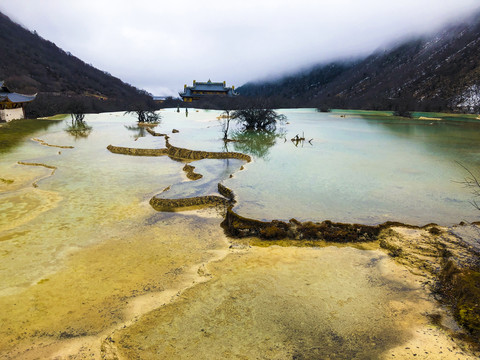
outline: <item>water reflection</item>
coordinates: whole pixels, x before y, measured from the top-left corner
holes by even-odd
[[[124,127],[129,131],[133,132],[134,134],[131,136],[136,140],[139,138],[145,137],[147,133],[146,129],[147,128],[142,126],[136,125],[125,125]]]
[[[311,145],[312,145],[313,138],[309,140],[306,139],[304,133],[302,133],[302,136],[299,136],[299,134],[295,135],[295,137],[291,138],[291,142],[293,143],[295,147],[302,147],[305,145],[305,141],[306,142]],[[285,137],[285,141],[286,143],[286,139]]]
[[[41,147],[36,142],[26,141],[17,151],[1,156],[2,175],[26,186],[26,193],[6,193],[10,201],[1,201],[3,226],[16,226],[0,233],[0,291],[10,296],[0,296],[0,358],[44,358],[61,350],[83,353],[89,348],[100,357],[100,345],[114,328],[123,328],[113,333],[120,352],[132,351],[126,358],[170,358],[214,357],[322,358],[323,353],[333,358],[379,358],[392,344],[411,349],[401,343],[417,330],[431,307],[418,305],[424,298],[417,282],[405,283],[408,272],[394,273],[393,263],[383,255],[346,248],[306,249],[281,248],[229,250],[217,217],[175,214],[169,217],[144,205],[153,193],[175,184],[165,195],[173,198],[214,192],[218,182],[223,181],[244,163],[239,160],[203,160],[195,162],[196,171],[205,176],[197,182],[187,182],[181,170],[183,166],[167,157],[122,157],[104,150],[107,144],[120,144],[127,135],[122,118],[105,120],[106,115],[87,115],[87,119],[95,128],[95,134],[60,156],[55,148]],[[410,142],[398,142],[384,130],[373,134],[363,123],[356,127],[345,122],[320,121],[308,111],[304,116],[291,110],[296,119],[289,128],[288,140],[305,129],[306,138],[325,139],[321,146],[296,148],[276,132],[234,134],[234,138],[246,140],[228,145],[256,156],[270,156],[269,161],[255,161],[228,181],[242,203],[252,200],[252,206],[241,213],[261,218],[298,215],[314,220],[337,215],[344,221],[358,218],[357,213],[378,213],[383,198],[405,186],[405,192],[385,200],[394,206],[394,219],[429,202],[433,204],[430,209],[420,208],[418,213],[432,213],[440,208],[437,193],[413,186],[427,184],[427,189],[435,189],[450,183],[442,158],[427,157]],[[181,129],[174,143],[196,149],[218,146],[218,128],[208,126],[205,112],[191,111],[187,123],[183,115],[171,112],[166,126]],[[19,167],[16,161],[31,159],[61,168],[38,188],[32,188],[30,179],[42,175],[42,168]],[[50,143],[62,144],[68,136],[61,123],[49,133],[38,135]],[[15,128],[20,139],[31,137],[33,131],[26,128],[49,126],[45,121],[22,122]],[[168,301],[153,296],[162,294],[177,301],[141,318],[144,312]],[[477,130],[465,146],[472,154],[478,147],[480,134]],[[211,281],[175,296],[186,287],[211,277]],[[231,254],[225,261],[209,262],[223,254]],[[439,185],[424,177],[432,172]],[[145,128],[132,126],[136,133],[145,133]],[[438,338],[429,337],[427,341],[435,346]],[[480,162],[471,161],[464,164],[471,168]],[[455,155],[459,150],[447,142]],[[346,198],[345,206],[335,205]]]
[[[87,124],[82,117],[75,116],[74,114],[71,114],[71,123],[67,123],[67,127],[65,130],[68,134],[75,138],[76,140],[82,138],[87,138],[90,134],[92,130],[92,127]]]
[[[478,122],[471,122],[466,119],[456,119],[455,121],[435,120],[431,121],[427,120],[396,121],[394,120],[380,121],[366,117],[361,117],[366,121],[366,125],[371,129],[377,132],[379,128],[382,131],[392,135],[400,141],[407,141],[419,147],[423,147],[425,152],[430,154],[437,155],[441,154],[442,158],[447,159],[453,163],[460,161],[477,162],[479,157],[476,148],[478,142],[479,130]],[[456,151],[451,151],[453,147]]]
[[[9,152],[22,143],[25,138],[41,130],[45,131],[52,125],[59,121],[51,120],[23,119],[25,120],[18,120],[3,124],[0,125],[0,153],[5,153]]]
[[[469,202],[471,194],[452,180],[462,180],[464,176],[455,161],[459,161],[473,171],[480,167],[479,123],[456,121],[429,121],[396,119],[381,115],[367,119],[351,112],[347,118],[341,118],[338,113],[325,114],[306,110],[286,110],[289,119],[287,141],[274,139],[267,148],[268,161],[255,161],[248,165],[249,172],[232,179],[226,185],[234,190],[241,201],[236,206],[236,211],[242,215],[258,219],[271,220],[276,219],[287,220],[293,217],[302,221],[327,219],[340,222],[356,222],[366,224],[376,224],[391,220],[420,225],[433,222],[445,225],[466,221],[476,221],[478,216]],[[236,151],[252,153],[250,147],[253,143],[233,143]],[[290,141],[297,134],[308,142],[311,138],[313,146],[305,143],[302,149],[300,142],[296,148]],[[285,206],[287,199],[292,199],[295,206]],[[260,144],[265,148],[267,141]]]
[[[286,131],[283,129],[276,129],[278,130],[264,131],[242,131],[238,130],[233,132],[231,137],[234,140],[233,147],[235,151],[248,154],[258,158],[267,159],[271,148],[274,146],[279,138],[284,138]],[[225,143],[225,148],[228,152],[228,143]]]

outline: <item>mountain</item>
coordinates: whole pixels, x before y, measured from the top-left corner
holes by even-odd
[[[411,39],[386,49],[378,51],[363,59],[319,65],[307,71],[287,76],[274,81],[247,83],[236,90],[244,96],[262,96],[268,98],[281,98],[291,106],[304,106],[395,110],[406,107],[410,110],[437,111],[445,110],[454,111],[480,112],[480,31],[480,12],[469,21],[450,26],[433,36]]]
[[[29,31],[0,13],[0,77],[12,91],[29,94],[38,93],[37,99],[26,107],[26,112],[30,117],[69,112],[72,103],[80,104],[86,112],[95,112],[117,110],[128,110],[135,106],[153,106],[153,100],[149,94],[132,86],[105,72],[99,70],[57,47],[54,43],[44,39],[35,32]]]

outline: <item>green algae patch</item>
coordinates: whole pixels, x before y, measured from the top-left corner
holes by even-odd
[[[231,240],[232,242],[231,248],[253,246],[263,248],[274,246],[283,247],[313,248],[321,248],[334,246],[339,248],[348,247],[360,250],[378,250],[380,247],[378,242],[368,242],[346,243],[337,243],[327,242],[323,240],[297,240],[288,238],[277,240],[269,240],[253,237],[252,238],[238,239]]]
[[[14,180],[2,178],[0,178],[0,182],[8,185],[14,183]]]
[[[437,291],[442,297],[443,302],[451,307],[454,317],[463,328],[465,328],[478,344],[480,340],[480,268],[464,269],[457,267],[453,261],[448,261],[441,271],[437,286]]]
[[[220,183],[218,183],[218,191],[223,196],[212,195],[184,198],[171,199],[161,198],[155,196],[150,200],[150,204],[155,210],[159,211],[172,212],[213,207],[219,207],[223,210],[228,206],[230,206],[235,203],[235,197],[233,191]],[[164,190],[164,192],[168,190],[168,188]]]
[[[453,329],[446,329],[453,337],[467,341],[463,345],[475,351],[479,351],[480,335],[480,269],[478,265],[478,253],[460,238],[445,228],[431,225],[423,228],[392,227],[384,229],[379,236],[380,245],[395,261],[404,266],[414,273],[426,279],[427,289],[436,295],[437,299],[450,310],[457,323],[463,328],[464,332]],[[445,326],[440,319],[433,319],[435,323],[440,323],[444,328]]]
[[[0,153],[5,153],[10,151],[20,144],[26,138],[39,131],[43,131],[48,129],[52,125],[58,123],[58,121],[46,120],[40,120],[24,119],[22,120],[16,120],[6,123],[0,125]]]
[[[55,115],[47,117],[38,118],[38,120],[52,120],[56,121],[63,120],[69,116],[69,114],[59,114]]]

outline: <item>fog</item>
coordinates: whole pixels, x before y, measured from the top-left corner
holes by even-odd
[[[0,11],[25,27],[90,64],[154,95],[174,95],[193,80],[227,81],[227,85],[239,86],[248,81],[275,76],[318,63],[340,58],[367,55],[379,47],[408,36],[431,33],[451,22],[458,21],[474,13],[480,7],[479,0],[408,0],[396,1],[374,0],[333,0],[261,1],[246,0],[234,2],[213,0],[195,1],[189,0],[170,2],[147,0],[128,1],[120,0],[45,0],[41,1],[15,0],[0,4]]]

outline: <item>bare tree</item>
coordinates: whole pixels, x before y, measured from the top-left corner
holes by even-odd
[[[71,124],[66,127],[65,131],[76,139],[80,138],[84,138],[88,137],[92,130],[92,127],[90,126],[84,121],[85,117],[85,106],[82,102],[76,101],[78,102],[73,102],[69,104],[69,107],[71,119]]]
[[[220,116],[219,115],[219,119],[221,123],[223,135],[223,140],[226,141],[228,140],[228,134],[230,125],[230,121],[232,120],[231,114],[231,110],[224,110]]]
[[[232,134],[234,150],[239,152],[248,154],[260,158],[267,159],[271,148],[276,144],[277,140],[284,137],[286,133],[283,129],[277,129],[272,131],[267,130],[263,131],[233,131]]]
[[[85,116],[85,108],[84,104],[78,101],[69,104],[70,115],[71,117],[72,122],[72,126],[83,123]]]
[[[132,113],[136,115],[139,123],[159,123],[161,120],[161,116],[160,114],[155,112],[156,111],[146,110],[137,108],[136,110],[131,110],[124,113],[126,114],[130,114]]]
[[[478,210],[480,210],[480,203],[479,205],[478,200],[480,197],[480,182],[476,176],[465,166],[459,162],[457,160],[457,164],[461,166],[468,174],[467,178],[466,176],[463,181],[459,181],[458,183],[462,184],[471,191],[471,192],[474,197],[475,198],[469,202]]]
[[[277,122],[282,122],[286,120],[285,116],[281,114],[277,114],[277,112],[263,104],[252,104],[247,107],[233,112],[232,117],[235,119],[243,126],[244,130],[266,130],[271,131],[275,130]]]

